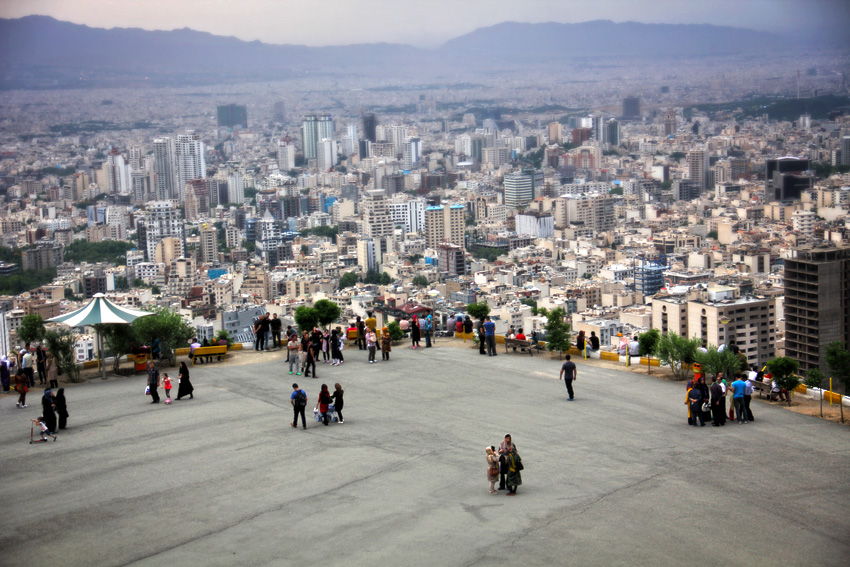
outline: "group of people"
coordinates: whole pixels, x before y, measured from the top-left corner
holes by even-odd
[[[278,318],[277,314],[272,315],[266,313],[254,320],[253,331],[255,335],[255,350],[260,351],[264,350],[269,351],[273,348],[282,348],[282,320]]]
[[[288,326],[286,331],[287,341],[287,358],[285,362],[289,364],[289,374],[303,375],[310,377],[317,378],[316,364],[321,354],[323,363],[338,366],[344,362],[343,352],[345,343],[343,331],[340,327],[323,331],[316,327],[310,332],[304,330],[300,336],[292,327]]]
[[[700,375],[688,382],[685,403],[688,407],[688,424],[696,427],[703,426],[710,420],[715,427],[724,426],[727,421],[726,406],[728,391],[732,389],[732,403],[728,415],[730,420],[737,419],[738,424],[746,424],[754,420],[750,404],[754,388],[751,380],[755,378],[748,375],[738,374],[732,384],[728,384],[722,372],[712,378],[710,386],[706,385],[704,376]]]
[[[160,402],[160,397],[158,391],[159,387],[164,390],[167,404],[171,404],[171,391],[173,387],[173,379],[166,373],[160,374],[159,370],[152,359],[148,364],[148,379],[145,394],[151,396],[151,403],[155,404]],[[190,379],[188,367],[184,361],[181,360],[178,371],[178,390],[176,399],[179,400],[187,396],[191,399],[195,398],[193,394],[194,389]]]
[[[490,494],[497,494],[499,490],[507,490],[507,495],[516,495],[518,486],[522,484],[521,472],[524,467],[516,447],[512,442],[511,434],[507,434],[497,449],[494,445],[485,448],[485,455],[488,469],[487,476]],[[500,482],[498,491],[495,486],[496,481]]]
[[[9,393],[13,388],[18,392],[17,408],[27,408],[26,396],[30,388],[35,388],[36,370],[40,385],[46,385],[50,388],[58,388],[58,365],[52,354],[42,345],[38,345],[33,353],[28,342],[24,348],[17,352],[2,356],[0,360],[0,382],[3,392]]]
[[[336,382],[334,393],[329,392],[327,384],[322,384],[314,411],[318,412],[321,416],[324,425],[328,426],[330,422],[330,406],[333,405],[333,410],[337,415],[339,424],[344,424],[344,420],[342,412],[344,405],[344,391],[340,384]],[[294,428],[298,428],[298,421],[300,416],[303,430],[306,430],[306,418],[305,411],[308,401],[308,397],[306,393],[297,383],[293,383],[290,398],[291,404],[293,407],[293,420],[290,425]]]
[[[41,432],[50,435],[55,435],[59,429],[65,429],[69,415],[67,407],[67,403],[64,392],[64,388],[59,388],[54,396],[52,389],[48,387],[44,389],[42,400],[42,415],[38,417],[37,422],[44,425]]]

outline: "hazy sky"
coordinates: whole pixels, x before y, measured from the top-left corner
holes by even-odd
[[[315,45],[338,45],[373,42],[405,43],[420,46],[434,46],[477,28],[506,21],[571,23],[599,19],[653,23],[706,23],[781,32],[796,30],[813,31],[823,26],[850,28],[850,0],[0,0],[0,17],[11,18],[39,14],[94,27],[135,27],[164,30],[187,27],[216,34],[272,43]]]

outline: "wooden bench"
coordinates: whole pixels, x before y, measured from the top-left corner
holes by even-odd
[[[758,390],[759,398],[762,398],[765,393],[770,400],[772,398],[771,393],[772,387],[771,383],[756,381],[758,380],[750,380],[754,390]]]
[[[515,339],[505,338],[505,342],[506,352],[507,354],[509,346],[515,348],[513,349],[519,348],[522,350],[527,350],[530,356],[533,354],[533,350],[531,342],[527,340],[523,340]]]
[[[227,345],[216,345],[214,346],[200,347],[193,349],[195,350],[189,353],[192,360],[192,365],[194,366],[196,358],[200,358],[214,356],[222,357],[223,355],[226,361],[227,349]]]

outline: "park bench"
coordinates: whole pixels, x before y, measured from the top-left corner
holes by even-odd
[[[507,354],[509,346],[515,348],[513,349],[519,348],[524,351],[526,351],[531,355],[533,354],[533,350],[531,342],[527,340],[523,340],[515,339],[505,338],[505,342],[506,352]]]
[[[214,356],[218,356],[219,358],[223,355],[226,361],[227,345],[216,345],[214,346],[200,347],[196,348],[189,354],[192,359],[192,365],[194,366],[196,358],[200,358]]]
[[[772,399],[771,391],[772,389],[772,384],[767,382],[762,382],[755,380],[750,380],[754,390],[758,390],[759,398],[762,398],[765,393],[768,399]]]

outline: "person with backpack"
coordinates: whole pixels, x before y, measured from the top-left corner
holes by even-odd
[[[291,402],[294,412],[294,418],[291,424],[292,428],[297,428],[299,414],[301,418],[303,429],[306,430],[306,424],[305,409],[307,405],[307,397],[306,393],[302,388],[301,390],[296,382],[292,384],[293,391],[291,395]]]

